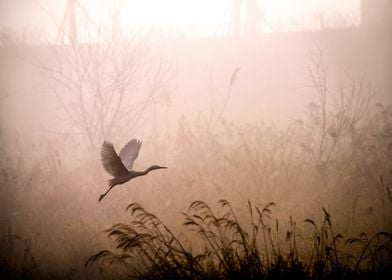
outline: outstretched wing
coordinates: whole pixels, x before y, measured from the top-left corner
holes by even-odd
[[[117,154],[114,148],[112,143],[108,141],[104,141],[101,151],[101,158],[104,169],[110,174],[114,177],[116,177],[128,172],[128,171]]]
[[[134,161],[138,156],[142,143],[142,142],[136,139],[133,139],[127,143],[122,149],[119,154],[119,158],[120,157],[122,162],[128,170],[132,170]]]

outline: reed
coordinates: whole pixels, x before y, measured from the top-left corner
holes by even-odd
[[[218,201],[218,211],[214,211],[207,203],[199,200],[192,202],[187,212],[183,213],[184,219],[183,225],[186,236],[179,238],[156,216],[134,202],[126,208],[131,211],[132,221],[127,224],[115,224],[105,232],[115,242],[114,250],[103,250],[87,259],[86,266],[96,263],[103,265],[121,265],[131,279],[279,279],[329,279],[333,278],[362,279],[370,275],[383,279],[391,275],[392,243],[392,234],[388,232],[379,232],[370,237],[363,233],[358,237],[345,238],[342,234],[335,232],[330,213],[323,207],[323,221],[318,224],[310,218],[303,221],[313,228],[311,236],[304,236],[294,219],[290,217],[286,228],[283,232],[277,219],[273,227],[272,212],[275,203],[269,203],[262,207],[255,206],[248,201],[246,218],[239,219],[236,212],[228,201],[223,199]],[[246,225],[240,221],[248,220]],[[198,244],[197,248],[191,244]]]

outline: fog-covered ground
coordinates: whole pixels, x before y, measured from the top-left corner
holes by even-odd
[[[29,275],[55,275],[59,278],[93,278],[99,275],[98,266],[83,267],[87,258],[105,248],[110,248],[111,243],[103,231],[116,223],[130,221],[130,213],[124,211],[129,204],[136,202],[159,217],[178,234],[186,236],[183,214],[194,200],[204,201],[219,213],[218,199],[226,199],[231,203],[244,223],[250,222],[246,217],[248,201],[261,208],[272,201],[276,204],[272,211],[272,221],[278,219],[283,231],[289,227],[289,217],[293,218],[304,234],[311,234],[311,228],[302,222],[305,218],[321,222],[324,216],[322,206],[329,212],[336,231],[347,238],[363,232],[370,236],[379,232],[391,232],[392,130],[392,81],[390,77],[392,66],[390,33],[383,30],[351,29],[275,34],[253,37],[192,40],[151,40],[137,37],[131,42],[122,39],[112,45],[4,46],[0,48],[1,94],[0,160],[1,174],[0,204],[1,208],[0,256],[5,265],[18,273],[25,269]],[[141,171],[154,164],[168,166],[168,170],[159,170],[116,187],[98,204],[98,196],[106,190],[109,177],[101,166],[100,150],[103,139],[111,140],[118,152],[132,137],[144,141],[134,168]]]

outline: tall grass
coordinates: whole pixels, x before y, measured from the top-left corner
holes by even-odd
[[[331,216],[323,207],[323,220],[319,224],[308,218],[304,222],[313,228],[313,234],[305,237],[292,217],[282,231],[278,220],[272,221],[272,209],[276,204],[270,203],[262,207],[255,206],[248,202],[246,217],[240,217],[249,221],[241,224],[236,212],[227,200],[218,200],[219,215],[204,201],[194,201],[184,215],[183,224],[185,235],[178,237],[156,216],[135,203],[128,206],[132,216],[131,222],[116,224],[105,232],[114,240],[115,251],[103,250],[87,259],[86,266],[97,262],[102,265],[121,265],[123,273],[133,279],[223,279],[331,279],[335,277],[349,279],[361,279],[370,273],[374,276],[383,278],[391,276],[392,262],[392,232],[379,232],[370,237],[363,233],[356,237],[346,238],[334,230]]]
[[[339,88],[337,99],[332,92],[333,85],[316,82],[324,81],[322,67],[312,70],[314,95],[306,108],[304,118],[291,121],[285,129],[256,120],[248,125],[230,122],[217,115],[213,122],[202,114],[197,120],[181,119],[175,133],[154,137],[152,142],[145,135],[145,144],[134,168],[142,168],[152,163],[164,163],[170,167],[164,175],[131,182],[112,192],[112,199],[97,207],[96,199],[105,187],[106,176],[100,164],[99,153],[87,153],[85,147],[72,135],[54,135],[44,134],[35,141],[27,135],[10,136],[10,132],[0,131],[2,143],[0,150],[0,180],[1,230],[11,226],[14,233],[32,240],[31,247],[42,275],[53,269],[53,275],[65,274],[64,279],[75,275],[64,271],[86,271],[80,267],[84,257],[101,248],[105,248],[107,240],[96,234],[122,216],[123,203],[132,199],[166,220],[164,224],[152,214],[141,220],[146,211],[133,205],[130,209],[140,216],[138,227],[123,223],[112,237],[117,238],[121,232],[133,237],[131,244],[142,244],[142,252],[119,248],[124,254],[125,271],[138,268],[131,274],[142,275],[147,270],[156,273],[165,268],[171,273],[175,267],[181,277],[222,277],[223,271],[228,275],[260,275],[264,277],[290,271],[311,277],[330,275],[334,271],[348,271],[354,274],[372,270],[378,270],[389,247],[388,234],[392,228],[391,164],[392,138],[392,106],[369,103],[365,85],[360,81]],[[194,203],[185,217],[186,238],[174,235],[178,225],[177,210],[185,208],[195,200],[205,201]],[[231,204],[220,203],[224,217],[206,206],[224,196]],[[279,206],[258,207],[246,203],[250,197],[254,201],[277,201]],[[314,209],[319,209],[323,204],[330,220],[318,219]],[[131,137],[128,130],[115,141],[119,146]],[[243,215],[236,209],[245,205],[249,215]],[[304,225],[292,219],[286,220],[289,215],[299,220],[307,219]],[[8,264],[12,263],[2,249],[2,257]],[[115,262],[108,251],[103,258]],[[18,248],[19,254],[23,256],[24,248]],[[275,220],[270,219],[273,208]],[[348,238],[362,232],[357,238]]]
[[[0,279],[36,279],[37,273],[37,264],[35,259],[31,250],[31,240],[23,238],[20,236],[12,232],[9,228],[8,231],[0,233]]]
[[[335,143],[333,137],[327,133],[328,142],[333,144],[333,156],[325,168],[320,168],[313,159],[308,148],[317,147],[314,141],[306,137],[314,120],[296,121],[285,130],[261,123],[242,125],[219,121],[214,132],[208,131],[206,123],[202,118],[193,123],[183,119],[180,125],[178,133],[160,142],[165,148],[145,149],[137,164],[142,167],[153,162],[165,162],[171,168],[164,177],[151,177],[146,180],[133,182],[126,187],[119,188],[113,194],[113,201],[132,200],[142,202],[143,206],[160,215],[173,230],[177,217],[173,210],[183,209],[195,199],[201,199],[209,204],[224,195],[232,204],[232,208],[245,205],[250,196],[255,201],[277,201],[279,206],[273,211],[280,223],[268,224],[265,215],[263,219],[265,229],[270,228],[275,241],[275,248],[264,245],[262,261],[271,260],[275,251],[284,256],[288,246],[303,250],[306,246],[298,246],[303,235],[313,229],[309,222],[302,233],[294,222],[291,236],[297,236],[291,243],[284,242],[287,213],[301,220],[307,218],[316,221],[315,208],[324,205],[334,218],[334,232],[340,233],[346,238],[361,232],[365,233],[352,243],[350,249],[358,255],[361,246],[370,240],[374,244],[386,238],[382,235],[372,239],[378,232],[390,232],[392,227],[391,166],[390,156],[391,140],[392,108],[378,104],[373,116],[369,116],[363,125],[349,131]],[[104,227],[108,227],[122,212],[122,203],[109,203],[96,208],[96,198],[104,187],[105,177],[99,162],[99,153],[89,156],[77,153],[68,156],[79,161],[67,161],[67,145],[62,142],[43,143],[34,146],[22,141],[5,144],[0,150],[1,178],[0,201],[3,211],[1,216],[3,229],[10,225],[14,233],[32,240],[32,251],[41,271],[45,273],[50,269],[57,271],[64,269],[83,271],[79,265],[85,256],[104,246],[105,241],[96,234]],[[373,249],[372,244],[363,256],[366,261],[359,262],[357,270],[366,269],[366,264]],[[307,271],[312,268],[303,252],[300,261]],[[190,226],[192,234],[193,248],[204,240],[194,238],[196,228]],[[186,242],[181,243],[188,253],[193,252]],[[292,262],[300,255],[293,249]],[[216,269],[216,253],[210,270]],[[255,220],[258,216],[257,210],[253,209],[252,214]],[[344,239],[339,237],[336,242],[340,247]],[[259,229],[258,236],[269,235]],[[277,230],[280,235],[280,242],[276,240]],[[325,256],[318,254],[316,250],[312,256]],[[248,235],[254,233],[246,227]],[[287,263],[276,261],[280,266]]]

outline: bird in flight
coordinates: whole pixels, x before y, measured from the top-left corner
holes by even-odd
[[[143,176],[149,173],[150,171],[158,169],[167,169],[167,167],[163,167],[155,165],[151,166],[144,171],[137,171],[133,170],[133,164],[135,160],[138,156],[142,143],[142,142],[136,139],[132,139],[123,147],[118,156],[115,150],[112,143],[108,141],[104,141],[101,150],[101,158],[104,169],[114,178],[108,180],[109,184],[109,189],[103,194],[101,194],[98,201],[101,201],[114,186],[125,183],[134,178],[139,176]]]

